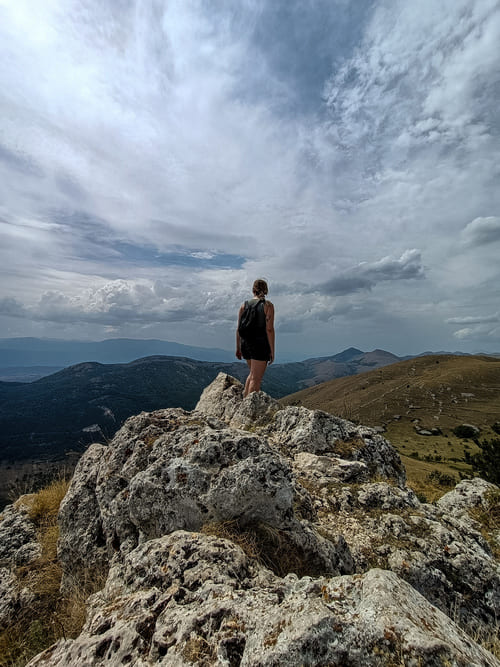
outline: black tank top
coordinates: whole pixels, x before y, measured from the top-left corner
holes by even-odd
[[[266,327],[265,302],[265,298],[255,298],[248,301],[249,306],[253,306],[256,308],[257,322],[257,332],[255,335],[256,338],[261,337],[267,337]],[[261,302],[263,306],[256,305]]]

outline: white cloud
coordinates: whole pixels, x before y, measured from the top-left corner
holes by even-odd
[[[474,246],[479,246],[500,241],[500,217],[491,216],[487,217],[479,217],[468,223],[462,232],[462,238],[467,245]]]
[[[500,322],[500,314],[496,312],[496,314],[484,316],[475,316],[457,317],[449,318],[445,321],[448,323],[455,324],[480,324],[485,323]]]
[[[478,333],[476,332],[478,331],[472,328],[465,328],[458,330],[453,334],[457,339],[462,340],[470,338],[474,336],[474,333]]]
[[[453,335],[456,339],[466,341],[468,340],[481,343],[490,341],[494,344],[498,345],[500,342],[500,327],[490,327],[483,325],[478,325],[473,327],[466,327],[456,331]]]
[[[27,0],[0,4],[0,111],[3,115],[0,148],[0,276],[9,332],[21,333],[30,321],[39,333],[68,335],[88,325],[87,334],[159,332],[166,321],[177,336],[231,345],[234,313],[256,275],[267,275],[275,295],[282,335],[297,349],[322,345],[322,355],[349,343],[354,322],[368,342],[372,334],[399,342],[395,327],[408,333],[398,338],[427,349],[453,343],[450,321],[463,312],[462,324],[480,324],[478,312],[496,312],[495,289],[500,271],[491,246],[498,238],[500,201],[499,68],[500,9],[496,0],[395,1],[377,0],[365,6],[341,2],[299,3],[294,0],[213,5],[199,0],[122,3],[88,0],[75,4],[54,0],[35,5]],[[324,83],[325,104],[307,83],[325,71],[333,63]],[[176,254],[192,260],[191,265],[165,261]],[[221,255],[232,259],[221,269],[215,262]]]
[[[236,305],[233,299],[230,310],[227,306],[221,306],[215,311],[211,307],[212,295],[210,291],[202,292],[191,292],[189,287],[168,287],[160,282],[115,280],[104,284],[100,288],[84,290],[71,296],[59,291],[48,291],[42,294],[38,302],[31,305],[24,305],[13,299],[1,299],[0,304],[0,314],[5,316],[27,318],[40,321],[72,323],[85,322],[109,326],[134,322],[142,325],[161,322],[195,321],[199,323],[210,321],[216,312],[218,317],[233,317]]]

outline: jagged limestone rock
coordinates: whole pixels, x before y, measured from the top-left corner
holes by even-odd
[[[412,508],[419,507],[420,503],[416,495],[412,490],[407,488],[403,489],[391,485],[386,482],[364,483],[357,489],[356,500],[358,507],[366,510],[377,509],[388,511],[395,509]]]
[[[29,516],[30,495],[23,495],[14,504],[6,506],[0,516],[0,628],[4,628],[15,619],[19,612],[30,604],[34,598],[33,592],[20,584],[17,575],[17,569],[33,563],[40,557],[42,549],[38,540],[36,528]]]
[[[0,629],[4,628],[13,621],[22,609],[30,605],[34,598],[34,593],[26,587],[21,587],[17,578],[13,572],[7,568],[1,566],[0,571]]]
[[[40,556],[41,552],[41,546],[38,540],[35,526],[29,517],[29,496],[21,496],[15,504],[6,506],[0,516],[0,566],[12,569],[17,566],[26,565]]]
[[[87,620],[80,636],[75,641],[62,641],[32,660],[28,667],[73,667],[77,665],[180,665],[260,667],[294,665],[389,666],[398,660],[404,664],[436,667],[448,664],[458,667],[498,667],[500,663],[488,652],[472,642],[461,629],[409,585],[393,573],[375,569],[363,575],[298,579],[295,575],[278,578],[268,570],[262,570],[233,542],[204,535],[181,531],[143,543],[111,569],[105,588],[89,600]]]
[[[199,412],[206,417],[214,417],[224,421],[233,428],[254,429],[269,423],[274,415],[280,408],[279,402],[263,392],[253,392],[243,399],[243,386],[238,380],[224,373],[219,373],[215,380],[204,390],[195,408],[195,412]]]
[[[81,459],[60,512],[61,533],[59,551],[67,585],[78,570],[108,562],[127,553],[144,541],[182,529],[197,531],[205,524],[236,521],[241,530],[252,524],[265,524],[282,532],[289,546],[304,554],[312,570],[333,573],[352,571],[353,563],[343,538],[326,540],[295,510],[307,503],[305,490],[298,495],[291,467],[288,461],[260,435],[229,427],[212,416],[207,418],[198,409],[192,413],[170,409],[130,418],[116,435],[110,445],[90,448]]]
[[[369,470],[367,465],[360,461],[351,461],[331,456],[320,456],[307,452],[300,452],[294,456],[293,467],[295,473],[296,473],[300,482],[320,488],[328,487],[334,484],[359,482],[357,483],[368,481],[369,477]]]
[[[351,422],[334,416],[320,410],[310,410],[304,407],[290,406],[279,411],[267,428],[268,438],[288,456],[293,456],[300,452],[308,452],[318,455],[324,454],[365,463],[371,476],[383,477],[391,479],[402,485],[406,482],[406,474],[398,453],[389,442],[370,428],[356,425]]]
[[[492,555],[489,545],[477,529],[477,525],[469,520],[444,513],[434,506],[416,503],[412,491],[406,496],[396,487],[391,495],[378,483],[351,487],[345,485],[337,490],[337,495],[324,498],[317,525],[323,533],[331,530],[343,534],[350,548],[359,573],[374,567],[384,567],[393,571],[412,585],[430,601],[473,633],[484,632],[495,626],[500,610],[500,565]]]
[[[243,399],[231,418],[229,425],[234,428],[250,429],[254,429],[268,424],[280,408],[278,401],[261,391],[259,392],[253,392]]]
[[[222,374],[205,391],[195,411],[168,409],[129,418],[108,446],[93,446],[82,458],[61,510],[61,558],[66,583],[88,564],[112,565],[105,589],[91,599],[87,623],[78,640],[61,642],[31,664],[35,665],[118,664],[282,665],[301,664],[389,665],[404,659],[407,664],[499,665],[497,661],[462,633],[451,620],[456,620],[475,635],[492,631],[499,614],[499,566],[477,525],[453,496],[437,506],[422,504],[405,484],[405,473],[394,447],[374,430],[304,407],[280,407],[261,391],[243,399],[241,383]],[[490,487],[474,482],[474,493],[456,488],[468,507]],[[200,530],[230,537],[232,541],[199,534]],[[248,557],[236,544],[247,545]],[[356,571],[355,576],[331,576]]]
[[[58,556],[61,562],[66,564],[63,587],[68,588],[74,584],[73,578],[79,579],[87,569],[91,571],[106,570],[108,566],[108,560],[102,526],[102,518],[96,493],[97,480],[101,463],[105,460],[108,450],[106,446],[99,444],[92,444],[80,459],[75,470],[68,492],[61,503],[58,518],[60,529],[60,536],[58,542]]]
[[[243,399],[243,385],[236,379],[224,373],[219,373],[215,380],[205,388],[194,410],[206,416],[211,416],[229,422],[236,411],[240,406]]]
[[[468,510],[479,507],[488,510],[488,503],[485,497],[487,493],[495,489],[495,485],[488,482],[480,478],[466,480],[462,480],[454,489],[443,496],[435,503],[442,511],[455,516],[464,515]]]

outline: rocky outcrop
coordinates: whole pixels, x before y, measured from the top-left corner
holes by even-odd
[[[234,665],[261,667],[273,665],[316,665],[375,666],[396,664],[438,666],[446,665],[488,667],[499,664],[488,652],[473,643],[458,626],[394,573],[375,569],[363,575],[335,577],[299,578],[292,573],[282,578],[258,567],[232,542],[191,532],[180,531],[143,543],[111,569],[105,588],[90,599],[88,617],[81,635],[74,641],[62,641],[33,660],[29,667],[91,665]]]
[[[4,628],[15,619],[20,610],[26,607],[33,601],[34,595],[30,589],[21,585],[16,574],[18,568],[29,564],[36,560],[41,554],[41,546],[38,540],[35,526],[29,517],[28,508],[30,496],[22,496],[15,504],[5,507],[0,517],[0,628]]]
[[[90,448],[79,462],[69,491],[60,509],[61,534],[58,553],[65,573],[65,586],[83,569],[106,566],[116,556],[123,556],[143,542],[179,530],[199,531],[204,525],[236,522],[240,532],[259,524],[278,530],[288,545],[307,566],[310,572],[346,573],[353,571],[353,562],[344,540],[339,536],[327,540],[319,534],[299,510],[308,504],[307,492],[296,489],[290,462],[261,435],[233,428],[212,416],[205,416],[199,408],[193,413],[171,409],[130,418],[108,447],[98,445]],[[252,411],[255,398],[246,401]]]
[[[4,567],[0,569],[0,630],[9,625],[16,617],[20,610],[28,606],[34,600],[34,594],[29,588],[20,586],[18,579],[12,571]]]
[[[388,497],[383,490],[378,500],[373,486],[368,489],[369,503],[364,503],[367,485],[362,485],[356,494],[345,489],[344,495],[351,504],[352,511],[321,512],[320,526],[323,532],[333,529],[340,531],[349,545],[358,570],[362,572],[372,567],[381,567],[392,570],[409,583],[435,605],[474,633],[495,627],[500,604],[500,573],[498,563],[492,555],[489,545],[478,530],[478,526],[471,521],[440,512],[438,508],[428,505],[411,506],[399,492]],[[393,504],[384,512],[384,507]]]
[[[171,408],[129,418],[108,446],[94,445],[82,456],[60,511],[59,554],[66,588],[90,571],[110,569],[104,589],[89,599],[86,625],[77,640],[62,641],[33,660],[31,665],[252,665],[323,664],[354,665],[500,665],[496,659],[467,636],[459,625],[477,635],[492,631],[500,611],[500,570],[489,545],[468,511],[472,505],[487,508],[490,486],[477,479],[456,489],[435,506],[423,504],[405,484],[405,472],[395,448],[376,431],[321,412],[295,406],[283,408],[261,391],[243,399],[241,383],[222,374],[204,391],[193,413]]]
[[[217,377],[203,392],[195,408],[196,412],[209,417],[215,417],[223,420],[230,426],[234,428],[254,428],[268,424],[280,407],[278,402],[263,392],[250,394],[243,402],[243,387],[239,381],[228,375],[220,373]]]
[[[404,484],[406,476],[400,457],[392,445],[372,428],[357,425],[319,410],[310,410],[304,407],[290,406],[279,411],[273,420],[267,427],[266,432],[271,442],[287,455],[293,457],[300,452],[307,452],[318,455],[326,454],[334,458],[340,458],[362,462],[367,468],[370,477],[381,477],[388,478],[399,484]]]
[[[102,529],[102,519],[99,502],[97,496],[97,479],[104,456],[108,450],[105,446],[97,443],[91,445],[78,463],[78,473],[73,476],[71,484],[71,492],[66,494],[60,506],[59,514],[60,538],[58,544],[58,555],[62,563],[66,563],[65,572],[64,588],[72,587],[74,580],[78,581],[88,570],[96,574],[108,569],[109,561],[105,547],[105,542]]]
[[[29,517],[29,496],[22,496],[15,504],[6,506],[0,516],[0,567],[5,567],[11,569],[17,566],[27,565],[41,554],[41,547],[38,541],[35,526]]]
[[[451,514],[455,516],[467,516],[469,510],[479,507],[487,511],[488,507],[487,494],[496,488],[495,485],[477,477],[476,479],[464,480],[457,484],[455,488],[440,498],[436,504],[443,513]]]

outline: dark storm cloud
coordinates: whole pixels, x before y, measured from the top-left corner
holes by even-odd
[[[35,163],[32,159],[18,152],[13,151],[0,144],[0,161],[4,162],[6,166],[17,171],[30,176],[42,177],[44,172],[40,166]]]
[[[329,280],[314,287],[310,291],[317,291],[322,294],[340,296],[374,288],[378,283],[386,281],[397,281],[424,278],[424,272],[421,262],[421,254],[417,249],[405,251],[399,259],[388,257],[383,258],[377,262],[360,264],[355,268],[333,277]]]
[[[23,304],[16,299],[8,297],[6,298],[0,298],[0,315],[11,317],[19,318],[28,317],[29,313],[23,305]]]

